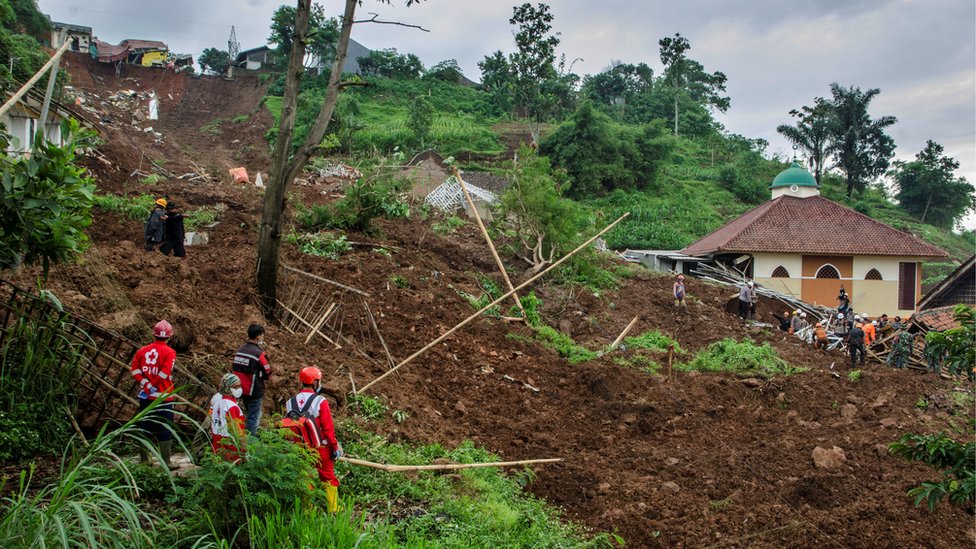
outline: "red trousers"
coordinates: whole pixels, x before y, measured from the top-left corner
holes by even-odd
[[[331,450],[327,447],[324,446],[317,449],[320,457],[319,463],[316,468],[319,474],[320,480],[333,486],[339,486],[339,482],[335,475],[334,468],[334,464],[331,458]]]

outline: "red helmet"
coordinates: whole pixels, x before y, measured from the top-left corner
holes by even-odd
[[[170,338],[173,334],[173,329],[171,325],[165,320],[161,320],[154,326],[153,331],[153,335],[157,338]]]
[[[322,373],[318,368],[314,367],[306,367],[301,369],[299,374],[300,382],[304,385],[312,385],[316,379],[320,381],[322,377]]]

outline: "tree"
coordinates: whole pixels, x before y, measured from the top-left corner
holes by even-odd
[[[555,49],[559,42],[558,33],[550,34],[553,17],[547,4],[540,3],[534,8],[529,2],[514,8],[510,24],[516,26],[515,39],[517,51],[510,56],[509,65],[513,77],[514,105],[522,114],[536,123],[531,130],[534,143],[538,141],[540,129],[539,125],[545,118],[549,110],[541,91],[543,82],[556,78],[557,74],[554,65],[556,57]]]
[[[399,54],[395,48],[379,50],[371,50],[368,55],[357,58],[361,74],[368,76],[379,76],[394,79],[415,79],[420,77],[424,69],[423,64],[415,54]]]
[[[0,153],[0,239],[0,268],[13,268],[22,264],[31,265],[41,261],[46,276],[51,264],[67,261],[85,249],[88,240],[84,230],[91,222],[90,210],[93,202],[95,189],[94,181],[86,169],[75,164],[77,151],[95,146],[97,140],[94,133],[81,128],[76,120],[62,123],[62,135],[66,137],[64,145],[59,147],[38,134],[31,155],[12,156]],[[8,150],[9,136],[2,134],[0,140],[3,149]]]
[[[201,54],[198,59],[201,70],[205,72],[209,71],[218,74],[224,74],[231,62],[228,52],[214,48],[206,48]]]
[[[502,51],[498,50],[478,62],[478,66],[481,71],[481,77],[482,89],[491,96],[494,104],[502,111],[510,113],[514,105],[512,99],[514,87],[514,76],[507,58]]]
[[[311,0],[298,0],[290,39],[291,49],[285,76],[285,88],[277,136],[271,158],[271,163],[259,231],[257,275],[258,289],[265,314],[272,318],[277,304],[277,281],[282,224],[287,188],[304,167],[313,153],[319,148],[333,115],[342,83],[342,67],[347,55],[358,0],[345,0],[332,68],[321,107],[304,141],[292,154],[299,85],[305,70],[303,64],[309,29],[309,19],[312,11]],[[420,0],[406,0],[408,7]]]
[[[687,39],[676,32],[675,37],[665,37],[659,41],[661,61],[665,68],[664,73],[665,80],[671,83],[674,117],[673,122],[675,135],[679,135],[679,105],[685,96],[695,103],[724,112],[730,107],[730,99],[726,96],[721,95],[726,89],[725,85],[727,78],[723,72],[707,73],[699,62],[689,59],[685,54],[691,47]]]
[[[562,196],[560,178],[565,176],[558,171],[554,173],[547,158],[537,156],[532,148],[523,144],[514,158],[512,183],[501,196],[501,213],[498,217],[500,225],[511,223],[511,231],[501,231],[513,234],[518,243],[508,244],[509,248],[529,266],[524,276],[532,276],[550,264],[558,254],[572,248],[578,234],[585,228],[586,216],[578,204]]]
[[[461,82],[463,74],[458,63],[455,59],[449,59],[439,62],[428,69],[424,75],[424,79],[440,80],[446,82],[457,83]]]
[[[10,8],[14,15],[14,19],[11,25],[7,27],[11,31],[28,35],[38,39],[45,39],[50,35],[51,27],[50,20],[39,9],[36,0],[3,0]]]
[[[796,125],[792,126],[784,124],[777,127],[777,131],[793,144],[807,153],[810,165],[814,172],[815,179],[819,185],[824,170],[830,141],[833,119],[833,111],[830,104],[822,98],[815,98],[813,107],[804,106],[799,109],[791,110],[789,114],[797,119]]]
[[[847,186],[847,198],[851,199],[855,190],[862,191],[871,180],[884,174],[894,153],[895,145],[893,139],[885,133],[885,129],[898,121],[892,116],[884,116],[874,119],[867,113],[871,100],[879,94],[880,90],[876,88],[864,91],[856,87],[845,88],[834,82],[831,86],[832,99],[830,103],[833,112],[831,132],[831,144],[828,151],[845,174]]]
[[[662,122],[653,123],[638,127],[616,124],[606,115],[594,109],[592,103],[584,102],[576,111],[571,118],[546,137],[540,145],[540,153],[549,157],[555,166],[566,171],[572,183],[567,193],[574,198],[591,198],[616,189],[645,189],[653,185],[659,168],[671,150],[671,141]]]
[[[303,45],[307,56],[303,60],[304,68],[312,68],[331,61],[335,53],[338,36],[338,29],[336,21],[325,16],[322,6],[318,4],[313,4],[309,16],[309,28]],[[292,48],[296,14],[296,8],[283,5],[276,10],[272,17],[271,32],[267,42],[276,46],[272,52],[272,56],[277,66],[285,66]]]
[[[969,212],[976,210],[976,188],[964,178],[954,176],[954,172],[959,168],[959,162],[950,157],[945,156],[943,146],[929,139],[923,150],[918,153],[913,162],[896,162],[894,172],[895,184],[898,190],[896,197],[901,207],[923,223],[927,222],[945,229],[952,229],[960,219]]]
[[[425,147],[425,142],[429,136],[431,127],[433,122],[434,108],[430,101],[424,96],[417,96],[410,106],[408,122],[408,126],[419,143],[421,148]]]

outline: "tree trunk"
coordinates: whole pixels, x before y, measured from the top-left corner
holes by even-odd
[[[272,156],[269,178],[266,186],[264,203],[259,233],[257,275],[258,289],[264,313],[268,318],[272,318],[276,303],[276,290],[282,219],[284,210],[286,189],[288,182],[288,161],[296,115],[300,79],[304,72],[305,38],[307,33],[311,0],[298,0],[292,45],[286,76],[285,89],[276,141]]]
[[[678,120],[679,116],[678,97],[678,88],[679,87],[675,86],[674,103],[674,135],[678,137]]]
[[[310,157],[320,145],[332,116],[341,86],[341,70],[347,55],[357,0],[346,0],[339,40],[325,99],[317,117],[306,139],[293,156],[289,158],[295,122],[299,81],[304,72],[305,39],[307,32],[311,0],[298,0],[293,48],[290,55],[280,122],[271,165],[271,178],[267,186],[259,236],[258,263],[258,289],[265,315],[271,319],[275,308],[278,265],[281,235],[281,223],[285,206],[286,190],[301,171]]]
[[[921,216],[920,223],[925,223],[925,219],[932,200],[933,193],[931,192],[930,192],[926,205]]]

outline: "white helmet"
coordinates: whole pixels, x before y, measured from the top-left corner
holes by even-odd
[[[873,321],[870,323],[874,326],[877,326],[878,324],[878,322],[877,321]]]
[[[842,313],[838,313],[837,316],[838,319],[842,319],[844,318],[844,314]]]
[[[861,320],[861,316],[857,314],[854,315],[854,320],[858,321]]]
[[[806,312],[802,311],[800,313],[800,317],[802,318],[806,318],[807,316]]]

